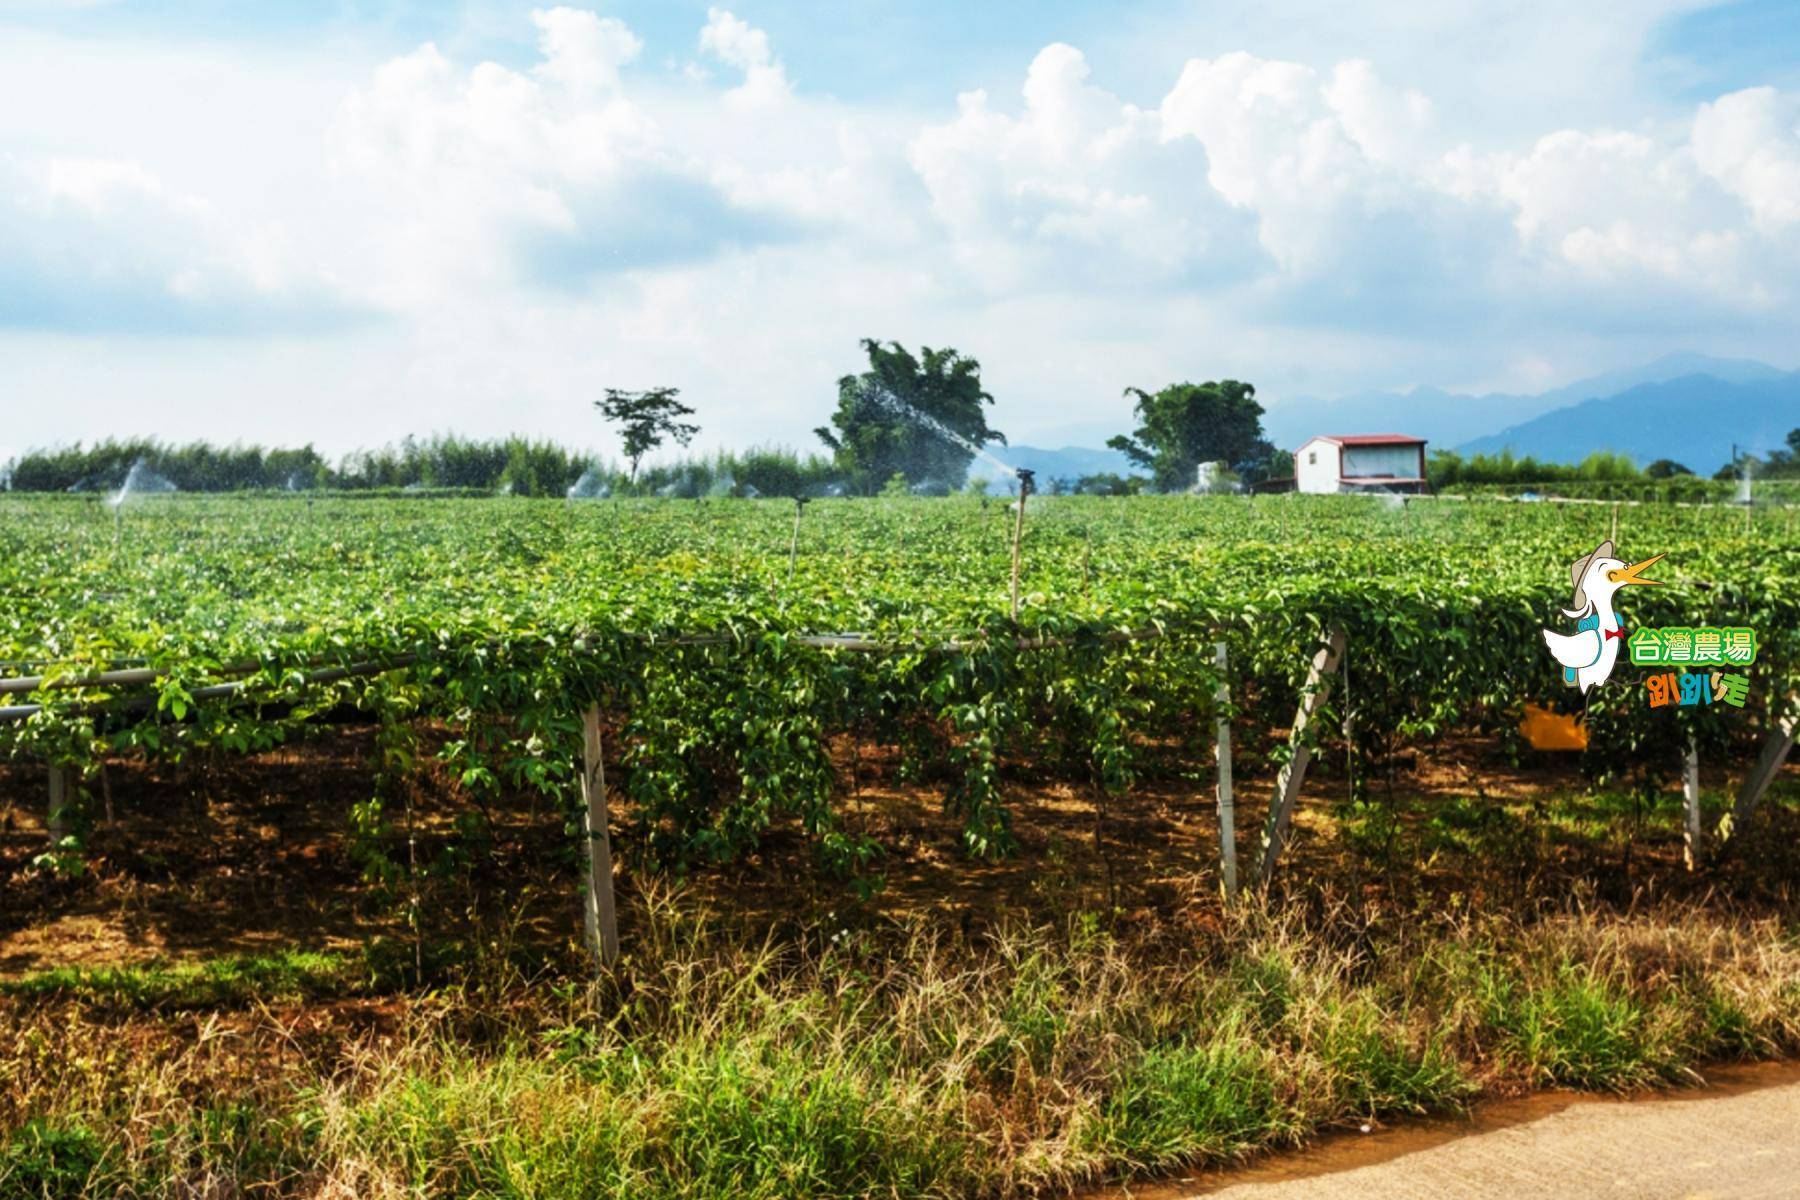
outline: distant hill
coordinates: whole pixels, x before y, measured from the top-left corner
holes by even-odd
[[[1734,442],[1741,449],[1764,451],[1782,446],[1789,431],[1800,426],[1800,371],[1747,382],[1730,382],[1706,373],[1642,385],[1543,414],[1495,434],[1471,440],[1458,448],[1465,453],[1495,453],[1510,447],[1516,454],[1570,464],[1599,449],[1628,453],[1642,465],[1660,458],[1674,459],[1701,474],[1710,474],[1730,459]]]
[[[1557,462],[1576,462],[1602,448],[1629,454],[1642,465],[1666,456],[1706,475],[1730,459],[1732,444],[1764,451],[1782,446],[1788,431],[1800,425],[1800,372],[1787,372],[1763,362],[1674,352],[1642,366],[1602,373],[1539,394],[1465,394],[1424,386],[1405,392],[1365,392],[1331,400],[1303,397],[1266,399],[1265,432],[1274,445],[1289,450],[1315,434],[1396,431],[1426,438],[1432,447],[1493,454],[1510,445],[1516,454]],[[1142,474],[1120,452],[1070,445],[1057,450],[1021,445],[991,448],[1001,461],[1035,470],[1040,484],[1097,473]],[[977,459],[970,475],[995,480],[993,490],[1004,491],[1011,475]]]
[[[1330,400],[1306,397],[1270,400],[1264,424],[1272,442],[1289,450],[1315,434],[1397,431],[1425,438],[1434,446],[1458,446],[1481,438],[1498,428],[1513,429],[1541,415],[1589,400],[1612,396],[1638,386],[1703,375],[1728,383],[1753,383],[1783,377],[1781,369],[1751,360],[1725,359],[1691,353],[1673,353],[1638,367],[1602,373],[1537,395],[1494,393],[1475,395],[1422,386],[1406,392],[1364,392]],[[1573,455],[1578,459],[1596,447],[1588,446]]]

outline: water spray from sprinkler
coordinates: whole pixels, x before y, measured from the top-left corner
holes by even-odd
[[[602,499],[610,497],[611,490],[598,470],[591,467],[584,471],[577,481],[567,489],[565,495],[568,500],[593,499]]]
[[[865,381],[857,389],[858,402],[868,404],[914,424],[955,446],[982,460],[1002,473],[1016,470],[1011,465],[1001,460],[979,443],[959,433],[938,419],[920,410],[879,382]]]
[[[147,466],[141,457],[134,462],[118,491],[108,496],[107,503],[111,508],[114,520],[114,539],[116,545],[122,537],[123,510],[126,504],[136,493],[165,493],[177,491],[176,486]]]

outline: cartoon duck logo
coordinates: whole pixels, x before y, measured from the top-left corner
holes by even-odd
[[[1570,636],[1545,629],[1542,635],[1553,657],[1563,666],[1564,681],[1585,693],[1608,680],[1626,636],[1613,608],[1614,595],[1620,587],[1635,584],[1654,584],[1662,582],[1641,577],[1641,573],[1665,556],[1660,554],[1629,566],[1614,556],[1614,544],[1607,539],[1590,554],[1572,564],[1573,600],[1565,615],[1576,620],[1576,632]]]

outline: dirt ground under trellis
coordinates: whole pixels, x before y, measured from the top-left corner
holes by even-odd
[[[0,767],[0,975],[301,946],[330,950],[408,933],[407,903],[418,901],[420,937],[454,937],[498,923],[526,942],[565,944],[580,933],[572,837],[550,802],[521,795],[480,805],[429,762],[412,784],[410,856],[421,882],[383,891],[366,877],[349,810],[371,794],[372,730],[350,726],[260,755],[173,766],[124,760],[108,763],[105,784],[115,820],[106,822],[100,780],[90,780],[86,874],[56,879],[31,865],[44,846],[42,773],[17,764]],[[1520,908],[1583,897],[1620,906],[1648,896],[1727,895],[1745,904],[1785,904],[1800,873],[1800,767],[1788,765],[1753,836],[1720,863],[1693,875],[1682,867],[1678,797],[1587,792],[1570,758],[1544,755],[1513,762],[1494,741],[1461,737],[1411,751],[1353,801],[1341,765],[1325,760],[1310,773],[1277,889],[1296,896],[1413,909],[1425,904]],[[1019,852],[1001,861],[971,861],[937,790],[896,781],[897,757],[884,747],[842,746],[845,824],[882,845],[867,898],[817,867],[796,826],[777,826],[760,852],[738,863],[696,871],[681,883],[733,918],[767,926],[927,913],[965,926],[1098,910],[1126,923],[1206,921],[1218,912],[1218,822],[1211,782],[1152,776],[1121,797],[1009,768],[1007,782]],[[1239,778],[1240,870],[1249,879],[1272,780]],[[622,890],[646,885],[621,800],[613,797]],[[407,816],[390,808],[382,849],[398,865],[409,861]],[[1702,777],[1711,801],[1722,806],[1732,779],[1722,769]]]

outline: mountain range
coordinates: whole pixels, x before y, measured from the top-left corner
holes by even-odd
[[[1615,396],[1639,386],[1702,376],[1733,385],[1774,380],[1786,374],[1778,368],[1753,360],[1726,359],[1691,353],[1673,353],[1637,367],[1603,373],[1537,394],[1492,393],[1467,395],[1424,386],[1405,392],[1364,392],[1329,401],[1305,396],[1268,402],[1264,425],[1272,442],[1289,448],[1318,433],[1397,431],[1424,438],[1434,446],[1460,447],[1513,429],[1540,416],[1588,401]],[[1556,459],[1573,461],[1600,447],[1582,444],[1557,451]]]
[[[1605,449],[1628,454],[1642,465],[1666,457],[1705,475],[1732,460],[1735,450],[1762,452],[1783,446],[1788,432],[1800,426],[1800,371],[1747,382],[1730,382],[1708,374],[1686,376],[1663,382],[1642,384],[1617,393],[1548,412],[1494,434],[1471,440],[1458,448],[1466,453],[1494,453],[1510,447],[1514,453],[1559,462],[1576,462],[1593,450]]]
[[[1468,394],[1421,386],[1404,392],[1362,392],[1331,400],[1302,396],[1269,401],[1263,422],[1268,438],[1278,446],[1291,449],[1317,433],[1402,432],[1463,453],[1497,453],[1505,448],[1549,462],[1576,463],[1598,449],[1622,452],[1644,464],[1666,457],[1707,475],[1731,459],[1734,449],[1762,452],[1783,446],[1788,431],[1800,426],[1800,374],[1755,361],[1676,352],[1637,367],[1603,373],[1537,394]],[[1133,466],[1117,451],[1076,446],[1053,450],[1019,445],[992,448],[1005,462],[1035,470],[1040,481],[1104,472],[1130,474]]]

